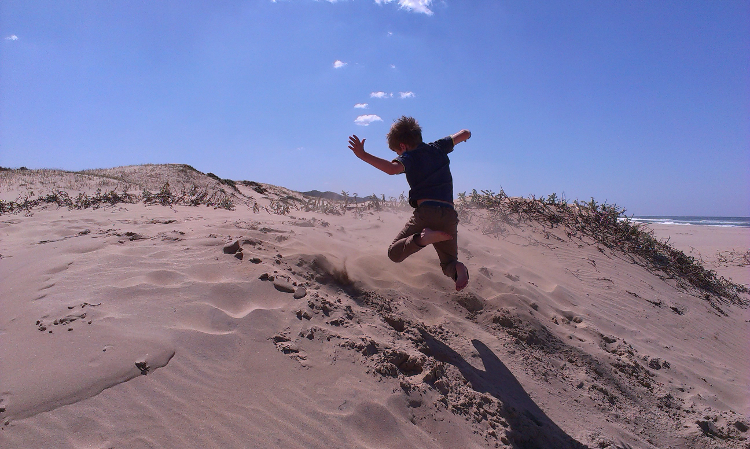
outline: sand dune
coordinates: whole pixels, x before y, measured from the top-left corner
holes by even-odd
[[[156,194],[167,181],[173,194],[198,190],[232,199],[234,209],[137,201],[72,209],[46,201],[0,214],[0,447],[107,448],[111,447],[448,448],[746,448],[750,421],[747,293],[739,301],[712,300],[630,260],[624,253],[534,222],[509,226],[500,234],[486,234],[478,220],[466,218],[459,227],[459,254],[472,275],[469,287],[459,294],[440,270],[430,247],[397,265],[386,257],[387,246],[410,214],[408,209],[359,205],[341,215],[304,210],[301,194],[263,183],[227,183],[181,165],[125,167],[74,174],[54,171],[0,171],[0,198],[7,202],[65,191],[72,198],[109,191]],[[694,228],[674,241],[683,251],[704,245],[701,255],[748,251],[748,229]],[[716,259],[709,268],[747,284],[747,267]]]

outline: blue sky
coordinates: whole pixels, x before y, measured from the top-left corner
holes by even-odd
[[[389,125],[401,115],[414,115],[422,126],[426,142],[468,128],[474,136],[451,153],[455,192],[486,189],[520,196],[558,194],[568,198],[614,202],[636,215],[705,215],[750,216],[750,5],[747,1],[622,1],[380,0],[112,1],[1,1],[0,12],[0,166],[75,170],[147,163],[184,163],[225,178],[266,182],[294,189],[394,195],[409,190],[404,176],[388,176],[357,159],[347,148],[348,135],[365,137],[367,151],[385,158],[395,157],[384,141]]]

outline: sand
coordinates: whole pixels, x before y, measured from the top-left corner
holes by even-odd
[[[477,224],[465,219],[459,227],[459,254],[471,274],[469,286],[459,294],[440,270],[431,247],[396,265],[386,257],[386,249],[410,214],[406,209],[356,209],[337,215],[281,207],[281,199],[300,195],[268,184],[239,185],[235,211],[203,206],[127,204],[77,210],[49,205],[0,216],[0,447],[111,448],[485,448],[746,448],[750,423],[748,334],[750,315],[747,307],[710,301],[630,262],[624,255],[531,223],[508,228],[499,235],[485,235]],[[33,189],[64,188],[71,192],[124,187],[124,177],[148,174],[130,186],[135,192],[148,179],[155,191],[167,178],[172,186],[201,181],[211,189],[216,181],[194,172],[189,180],[174,166],[141,166],[107,172],[108,178],[44,172],[0,172],[0,197],[7,201]],[[748,267],[717,260],[716,251],[748,251],[748,229],[666,228],[654,230],[682,249],[694,248],[720,274],[747,284]]]
[[[654,235],[661,240],[666,240],[673,246],[686,254],[704,262],[704,266],[708,269],[716,271],[718,275],[725,277],[743,285],[750,286],[750,256],[747,251],[750,247],[750,228],[710,226],[671,225],[652,224],[648,226],[654,231]]]

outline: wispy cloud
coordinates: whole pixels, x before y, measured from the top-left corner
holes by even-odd
[[[357,117],[354,122],[358,125],[363,126],[368,126],[372,123],[378,121],[383,121],[380,117],[376,115],[371,114],[369,115],[362,115]]]
[[[380,5],[397,2],[400,8],[412,12],[425,14],[430,16],[434,14],[430,7],[433,3],[433,0],[374,0],[376,4]],[[336,3],[345,0],[325,0],[330,3]],[[280,0],[271,0],[272,3],[278,3]],[[389,36],[393,34],[392,32],[388,32]]]
[[[354,108],[362,109],[366,109],[368,108],[368,104],[366,103],[357,103],[359,104],[355,104]]]
[[[431,15],[434,13],[428,8],[432,5],[432,0],[398,0],[398,3],[401,9],[406,9],[406,10],[418,13],[423,13],[427,15]],[[374,0],[378,4],[382,4],[391,3],[397,0]]]
[[[17,35],[10,35],[12,36],[5,37],[5,40],[17,41],[19,39]]]
[[[399,0],[400,7],[419,13],[423,13],[428,15],[432,15],[434,13],[428,7],[432,4],[432,0]]]
[[[386,99],[395,97],[393,93],[388,93],[381,91],[371,92],[370,97],[373,98]],[[409,91],[405,92],[399,92],[399,99],[416,98],[414,92]],[[393,65],[392,68],[396,68]]]
[[[333,63],[333,67],[336,68],[336,69],[345,67],[348,63],[338,60],[337,60]]]

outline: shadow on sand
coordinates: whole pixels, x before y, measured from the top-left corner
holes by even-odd
[[[472,342],[483,362],[485,369],[480,370],[472,366],[458,353],[423,330],[422,335],[437,360],[453,365],[457,368],[475,391],[492,395],[504,405],[504,417],[509,423],[509,430],[506,436],[515,449],[576,449],[589,448],[568,435],[547,416],[528,395],[520,383],[496,355],[481,341],[474,339]]]

